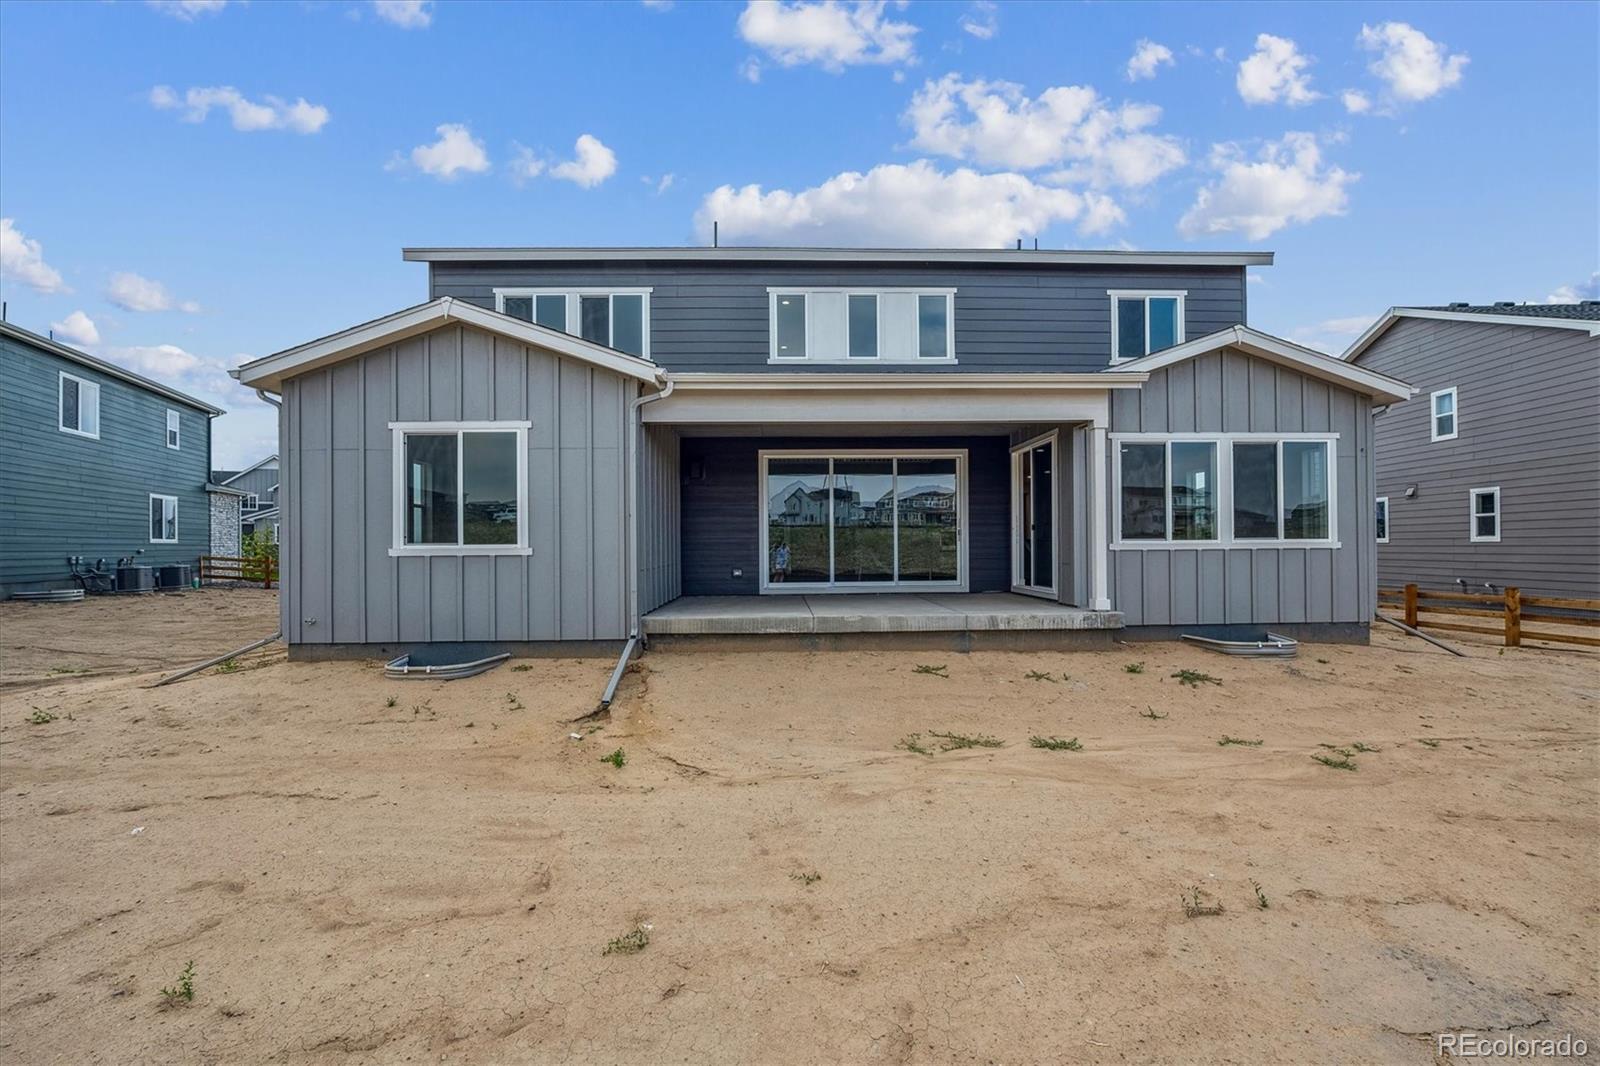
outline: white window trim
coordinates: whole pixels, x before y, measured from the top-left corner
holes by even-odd
[[[541,296],[560,296],[565,298],[567,330],[562,331],[573,337],[581,337],[580,297],[601,295],[610,296],[642,296],[642,333],[643,351],[640,357],[647,360],[651,359],[651,301],[652,287],[591,287],[574,288],[552,287],[510,287],[493,289],[496,311],[504,314],[505,298],[535,298]],[[612,337],[608,336],[605,346],[617,350],[611,343]],[[610,317],[611,324],[615,321],[614,307]]]
[[[967,592],[969,585],[968,551],[970,518],[968,507],[968,451],[964,449],[847,449],[835,451],[819,449],[759,450],[758,456],[757,517],[760,533],[759,593],[765,595],[842,594],[877,591],[926,591]],[[844,460],[870,458],[952,458],[956,460],[958,525],[958,578],[952,582],[883,582],[771,583],[768,568],[770,552],[768,536],[768,461],[775,458]],[[898,569],[898,510],[896,506],[894,526],[895,564]],[[832,527],[833,498],[830,493],[828,528]],[[830,571],[834,568],[830,550]]]
[[[166,424],[164,437],[167,448],[174,450],[181,450],[181,415],[178,410],[168,408],[166,412]]]
[[[1453,386],[1430,393],[1430,442],[1438,442],[1456,439],[1459,434],[1460,424],[1460,408],[1458,388]],[[1438,423],[1440,415],[1437,409],[1438,398],[1448,394],[1452,400],[1452,432],[1442,435],[1437,432]]]
[[[1337,445],[1341,434],[1314,432],[1269,432],[1227,433],[1180,432],[1176,433],[1109,433],[1112,466],[1111,493],[1112,550],[1152,550],[1169,551],[1202,548],[1267,549],[1299,548],[1337,549],[1342,546],[1337,537],[1338,464]],[[1124,541],[1121,532],[1121,443],[1214,442],[1218,445],[1218,539],[1206,541],[1136,540]],[[1323,442],[1327,444],[1327,473],[1329,500],[1328,538],[1319,540],[1235,538],[1233,534],[1233,476],[1232,445],[1236,443],[1279,443],[1278,479],[1279,523],[1281,531],[1281,514],[1283,467],[1280,445],[1285,442]],[[1169,506],[1168,523],[1170,535],[1171,514]]]
[[[148,542],[154,544],[174,544],[179,542],[180,536],[178,496],[172,495],[150,493],[148,496],[145,519],[148,528],[150,511],[149,503],[158,500],[172,503],[174,537],[170,538],[158,538],[151,536]],[[165,508],[163,508],[163,528],[165,525]]]
[[[58,379],[57,419],[59,431],[91,439],[99,440],[100,412],[100,388],[99,383],[61,370]],[[96,431],[92,433],[64,425],[62,421],[64,414],[64,382],[69,378],[79,384],[79,426],[83,421],[82,413],[85,388],[93,391],[95,397],[96,417]]]
[[[387,554],[392,557],[433,556],[452,556],[459,557],[532,555],[529,539],[529,510],[531,493],[529,488],[527,434],[532,425],[530,421],[507,420],[503,421],[443,421],[391,422],[393,475],[392,486],[393,500],[391,545]],[[464,432],[515,432],[517,436],[517,480],[518,496],[517,541],[514,545],[466,545],[458,542],[464,534],[464,521],[461,513],[462,501],[458,498],[457,525],[458,543],[454,545],[413,545],[405,543],[404,536],[406,515],[404,441],[406,434],[457,434],[457,485],[462,483],[461,468],[464,458],[458,435]]]
[[[243,510],[248,511],[254,511],[260,509],[259,498],[256,493],[247,493],[244,499]]]
[[[1111,340],[1110,361],[1113,365],[1130,361],[1135,357],[1119,357],[1119,327],[1117,305],[1119,299],[1144,299],[1146,303],[1144,319],[1145,324],[1144,349],[1143,355],[1151,354],[1149,333],[1150,321],[1147,302],[1151,298],[1175,298],[1177,302],[1176,311],[1176,335],[1173,347],[1186,342],[1185,317],[1187,290],[1125,290],[1107,290],[1110,302],[1111,326]]]
[[[1385,544],[1389,543],[1390,522],[1392,521],[1388,496],[1379,496],[1375,498],[1375,505],[1381,505],[1384,519],[1384,534],[1376,538],[1377,544]]]
[[[1469,538],[1471,543],[1500,543],[1503,520],[1503,511],[1501,503],[1501,492],[1499,486],[1473,488],[1469,490]],[[1479,515],[1476,505],[1478,494],[1492,494],[1494,499],[1495,533],[1491,536],[1479,535],[1477,531],[1477,519]]]
[[[809,363],[838,365],[886,364],[896,366],[929,366],[956,365],[954,299],[957,289],[934,287],[877,287],[869,289],[860,287],[770,286],[767,290],[769,301],[769,364],[792,365]],[[942,357],[920,357],[920,331],[915,334],[917,349],[908,357],[889,358],[884,355],[882,297],[891,294],[909,295],[919,298],[923,296],[942,296],[946,298],[946,355]],[[846,346],[844,354],[833,356],[815,356],[810,326],[812,305],[811,296],[820,294],[839,294],[845,297]],[[878,354],[874,357],[852,357],[848,355],[848,298],[853,295],[872,295],[877,297]],[[806,297],[806,356],[780,355],[777,350],[777,300],[781,295]]]

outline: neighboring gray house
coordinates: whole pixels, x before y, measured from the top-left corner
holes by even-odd
[[[1370,411],[1411,395],[1404,383],[1246,328],[1246,268],[1271,263],[1270,253],[799,249],[530,249],[408,249],[431,270],[428,302],[240,367],[243,384],[280,394],[285,635],[295,655],[372,654],[428,643],[485,642],[528,648],[614,647],[632,634],[841,634],[861,631],[1116,630],[1139,636],[1277,628],[1334,639],[1364,639],[1375,600]]]
[[[113,570],[119,559],[132,557],[137,564],[192,563],[211,549],[210,496],[228,492],[209,483],[212,421],[222,410],[117,366],[6,322],[0,322],[0,597],[19,591],[74,587],[71,559],[81,559],[80,566]]]
[[[1418,389],[1418,400],[1376,418],[1379,579],[1387,587],[1413,583],[1431,589],[1518,587],[1531,594],[1600,599],[1600,301],[1558,305],[1502,304],[1391,308],[1343,356],[1357,366],[1404,378]]]
[[[240,506],[240,535],[247,535],[259,529],[276,535],[279,521],[278,496],[280,477],[279,455],[273,454],[242,470],[217,470],[212,472],[212,481],[238,491],[242,494]]]

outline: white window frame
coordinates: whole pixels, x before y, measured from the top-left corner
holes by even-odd
[[[174,450],[181,450],[181,416],[178,410],[168,408],[166,412],[166,423],[164,439],[167,448]]]
[[[1052,599],[1056,595],[1061,571],[1061,510],[1060,506],[1061,460],[1060,433],[1053,430],[1011,447],[1011,512],[1012,592]],[[1050,491],[1052,572],[1050,585],[1030,585],[1025,581],[1023,544],[1027,518],[1023,487],[1023,464],[1034,449],[1047,445],[1051,448],[1052,473]]]
[[[1145,334],[1143,341],[1144,355],[1150,355],[1150,316],[1148,310],[1149,298],[1176,298],[1176,335],[1173,346],[1186,342],[1186,304],[1187,290],[1107,290],[1110,301],[1111,327],[1110,363],[1115,364],[1131,361],[1134,357],[1119,357],[1119,330],[1118,301],[1125,299],[1143,299],[1146,305],[1144,318]]]
[[[1499,543],[1501,538],[1503,515],[1501,491],[1499,486],[1472,488],[1469,492],[1469,538],[1471,543]],[[1480,494],[1492,494],[1494,501],[1494,527],[1495,531],[1493,535],[1479,535],[1477,528],[1477,520],[1480,514],[1477,509],[1477,499]]]
[[[100,383],[61,370],[58,379],[57,419],[59,431],[95,440],[100,439]],[[78,384],[78,426],[83,424],[83,405],[86,391],[94,396],[95,422],[96,428],[94,432],[88,432],[76,427],[69,427],[64,424],[64,389],[67,378],[72,380]]]
[[[493,289],[496,311],[505,314],[505,298],[536,298],[540,296],[560,296],[566,299],[566,321],[569,328],[565,331],[568,335],[581,338],[580,296],[642,296],[642,332],[643,350],[640,357],[649,360],[651,356],[651,301],[652,287],[601,287],[572,288],[550,287],[510,287]],[[609,324],[614,327],[615,316],[614,301],[610,307]],[[613,328],[604,346],[612,347]]]
[[[458,557],[531,555],[529,509],[531,498],[528,475],[527,434],[532,425],[531,421],[507,420],[503,421],[432,421],[390,422],[393,458],[393,501],[391,545],[387,554],[392,557],[427,556],[451,556]],[[465,529],[463,512],[464,502],[459,490],[464,483],[463,471],[464,453],[460,435],[469,432],[514,432],[516,436],[518,506],[516,543],[499,545],[468,545],[461,542]],[[457,543],[418,545],[405,543],[406,500],[405,485],[405,437],[409,434],[450,435],[457,435]]]
[[[1381,509],[1383,516],[1383,534],[1375,539],[1378,544],[1389,544],[1389,537],[1391,517],[1389,497],[1385,496],[1377,496],[1375,500],[1375,509]]]
[[[179,542],[180,537],[178,496],[173,495],[150,493],[148,497],[145,518],[148,534],[149,530],[150,504],[157,500],[163,501],[163,511],[162,524],[164,530],[166,523],[166,509],[165,504],[171,503],[173,535],[171,538],[159,538],[151,536],[148,542],[154,544],[174,544]]]
[[[248,511],[253,511],[258,510],[260,505],[258,494],[254,493],[247,493],[244,499],[243,510]]]
[[[968,507],[968,451],[964,449],[852,449],[836,450],[816,449],[758,450],[757,519],[760,531],[759,592],[764,595],[844,594],[861,592],[916,591],[967,592],[969,587],[968,547],[971,519]],[[953,458],[956,462],[958,523],[958,575],[956,581],[882,582],[771,583],[768,565],[770,555],[767,484],[769,459],[814,459],[834,461],[875,458],[911,459],[934,458]],[[898,572],[898,509],[896,505],[892,530],[894,549],[894,569]],[[832,530],[834,497],[830,492],[827,527]],[[834,568],[832,541],[830,532],[830,575]]]
[[[1338,538],[1338,433],[1308,432],[1252,432],[1228,433],[1179,432],[1175,433],[1112,433],[1108,435],[1112,460],[1111,497],[1112,550],[1148,550],[1171,551],[1199,548],[1272,549],[1295,548],[1337,549],[1342,546]],[[1124,541],[1121,530],[1122,504],[1121,445],[1125,443],[1198,442],[1216,442],[1218,450],[1218,539],[1209,541],[1137,540]],[[1281,445],[1286,442],[1322,442],[1326,444],[1327,477],[1329,501],[1327,539],[1282,539],[1283,462]],[[1275,539],[1235,538],[1233,531],[1233,443],[1278,443],[1278,520],[1280,537]],[[1170,484],[1170,448],[1167,478]],[[1169,504],[1168,527],[1170,536],[1171,520]]]
[[[769,300],[769,363],[781,365],[815,364],[850,365],[885,364],[897,366],[935,366],[956,365],[954,301],[957,289],[940,287],[856,287],[774,286],[767,289]],[[914,329],[912,336],[913,350],[907,355],[891,356],[885,355],[883,307],[883,295],[901,294],[913,296],[913,325],[920,323],[920,296],[943,296],[946,300],[946,355],[942,357],[921,357],[920,352],[920,327]],[[811,322],[814,295],[838,294],[844,298],[845,348],[837,355],[816,355]],[[849,345],[848,299],[852,296],[872,295],[877,297],[878,354],[874,357],[852,357],[848,355]],[[777,299],[781,296],[800,296],[806,298],[806,356],[779,355],[777,348]]]
[[[1438,442],[1452,440],[1458,438],[1460,426],[1460,404],[1457,386],[1450,387],[1430,393],[1430,442]],[[1438,423],[1441,416],[1437,409],[1438,398],[1449,394],[1452,402],[1451,406],[1452,432],[1442,435],[1438,433]]]

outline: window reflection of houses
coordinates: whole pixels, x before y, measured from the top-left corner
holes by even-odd
[[[787,526],[807,526],[824,525],[828,522],[830,489],[808,486],[801,482],[794,482],[772,497],[769,513],[771,524]],[[839,524],[853,524],[860,521],[866,512],[861,505],[859,491],[837,487],[832,489],[835,522]]]
[[[956,523],[956,494],[954,488],[945,486],[927,485],[904,490],[899,493],[899,523],[903,526],[941,526],[954,527]],[[886,512],[889,506],[889,493],[879,502]]]

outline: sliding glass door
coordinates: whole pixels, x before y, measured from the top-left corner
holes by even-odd
[[[831,454],[762,453],[761,460],[763,554],[766,560],[762,584],[763,592],[877,590],[907,588],[940,588],[958,590],[964,587],[964,453],[867,451]]]

